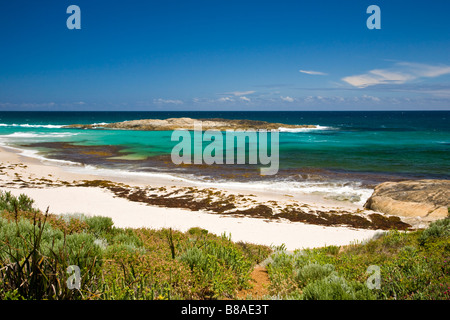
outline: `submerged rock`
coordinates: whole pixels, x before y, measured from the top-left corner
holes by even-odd
[[[413,181],[391,182],[382,183],[375,187],[373,194],[367,201],[364,206],[365,208],[387,214],[408,217],[415,217],[435,219],[444,218],[448,215],[448,209],[450,206],[450,180],[415,180]]]
[[[132,130],[155,131],[169,131],[182,129],[193,130],[195,122],[201,122],[203,130],[218,130],[223,131],[232,129],[237,131],[246,130],[279,130],[280,128],[289,129],[316,128],[316,125],[292,125],[262,121],[250,120],[209,119],[176,118],[170,118],[165,120],[155,119],[134,120],[115,123],[88,125],[76,124],[65,126],[64,128],[98,129],[115,129]]]

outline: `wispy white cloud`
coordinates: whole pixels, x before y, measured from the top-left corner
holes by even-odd
[[[306,70],[299,70],[300,73],[302,73],[310,75],[329,75],[326,73],[318,71]]]
[[[381,100],[380,98],[373,96],[367,95],[363,95],[362,98],[363,100],[376,102],[380,102]]]
[[[178,105],[183,104],[183,101],[179,100],[167,99],[158,98],[160,99],[155,99],[152,101],[156,104],[173,104]]]
[[[250,99],[245,96],[241,96],[240,99],[241,100],[246,101],[244,102],[249,102],[252,100]]]
[[[437,66],[415,63],[403,62],[399,62],[392,67],[384,69],[375,69],[363,74],[345,77],[341,80],[355,87],[364,88],[375,85],[384,84],[402,84],[422,78],[432,78],[447,74],[450,74],[450,66],[443,65]]]
[[[374,96],[369,95],[355,96],[349,96],[345,97],[341,96],[323,96],[318,95],[314,96],[309,96],[297,99],[297,101],[303,102],[309,104],[326,104],[341,105],[346,104],[363,103],[372,105],[376,104],[377,105],[384,102],[391,102],[390,98],[381,98]]]
[[[280,96],[281,99],[286,102],[294,102],[295,99],[291,97],[287,96],[286,97]]]
[[[230,92],[224,93],[228,95],[233,95],[238,97],[243,96],[249,95],[254,93],[257,91],[232,91],[234,92]]]
[[[448,89],[435,89],[437,90],[421,91],[424,93],[430,94],[437,97],[446,98],[450,98],[450,90]]]
[[[222,97],[217,100],[220,102],[233,102],[234,100],[233,98],[229,97]]]

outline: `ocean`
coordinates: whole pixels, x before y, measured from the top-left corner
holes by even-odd
[[[59,165],[81,169],[90,173],[108,173],[112,174],[148,176],[149,184],[155,175],[162,175],[207,185],[234,185],[251,189],[276,190],[288,193],[295,191],[319,194],[339,200],[363,203],[371,193],[376,184],[386,181],[399,181],[407,179],[450,179],[450,111],[431,111],[311,112],[186,112],[0,112],[0,144],[20,149],[22,154],[54,162]],[[317,125],[317,129],[286,130],[279,133],[279,173],[272,176],[259,176],[257,165],[205,165],[175,166],[170,159],[170,154],[176,142],[171,141],[171,131],[96,130],[66,129],[61,126],[72,124],[98,124],[143,119],[163,119],[186,117],[198,119],[215,118],[258,120],[288,124]]]

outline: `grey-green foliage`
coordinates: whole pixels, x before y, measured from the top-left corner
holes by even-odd
[[[59,241],[55,246],[54,252],[58,255],[62,254],[66,254],[66,258],[69,265],[76,265],[82,269],[89,268],[95,264],[101,263],[101,259],[103,255],[103,250],[101,246],[96,242],[96,238],[93,234],[87,233],[74,233],[66,236],[65,240]]]
[[[133,244],[127,244],[119,243],[117,244],[110,245],[105,249],[108,253],[108,255],[113,255],[116,253],[121,253],[126,252],[134,254],[134,253],[145,254],[147,251],[142,247],[137,246]]]
[[[75,213],[71,214],[67,214],[61,215],[61,220],[62,218],[65,222],[69,222],[75,219],[86,223],[89,227],[88,231],[99,237],[103,235],[111,230],[114,224],[110,217],[96,216],[87,216],[81,213]]]
[[[438,238],[443,237],[450,236],[450,218],[446,217],[448,218],[438,220],[430,224],[428,228],[423,231],[418,239],[420,244],[423,245],[429,240],[433,238]]]
[[[142,254],[146,252],[143,241],[134,233],[128,230],[124,230],[116,229],[114,235],[110,238],[109,243],[107,247],[107,251],[111,254],[114,254],[114,252],[121,252],[125,251],[131,253],[142,253]]]
[[[144,254],[147,252],[145,248],[137,241],[134,240],[132,236],[128,238],[121,235],[118,240],[115,236],[113,242],[107,246],[106,250],[108,253],[108,255],[112,255],[126,252],[132,254],[138,253],[139,254]]]
[[[261,264],[264,265],[269,265],[274,269],[292,269],[292,267],[296,257],[292,252],[290,252],[283,250],[278,250],[280,251],[275,251],[272,255]]]
[[[309,283],[303,290],[301,297],[301,299],[308,300],[368,300],[375,299],[375,297],[371,291],[365,285],[355,281],[348,281],[333,272],[328,276],[322,279]]]
[[[84,220],[88,225],[89,227],[89,231],[96,235],[97,236],[99,236],[111,230],[113,223],[112,219],[110,217],[94,216],[92,217],[85,217]]]
[[[33,238],[37,232],[37,227],[32,221],[25,219],[20,219],[16,222],[9,221],[0,217],[0,259],[3,260],[7,259],[12,254],[13,254],[20,259],[24,258],[30,251],[33,247]],[[61,242],[64,236],[60,230],[53,229],[48,225],[43,226],[41,244],[39,249],[42,255],[48,256],[55,244]]]
[[[375,299],[375,295],[365,284],[355,281],[349,281],[339,275],[332,264],[320,263],[313,257],[307,249],[302,251],[297,251],[292,253],[284,251],[275,252],[267,262],[270,271],[288,275],[292,275],[300,290],[295,290],[289,293],[285,298],[290,299],[313,300],[354,300]]]
[[[118,244],[124,244],[139,247],[143,246],[143,242],[142,241],[135,233],[131,232],[121,231],[123,232],[118,232],[113,238],[113,243]]]
[[[95,243],[95,235],[88,233],[77,233],[66,235],[60,230],[52,227],[40,216],[41,221],[35,216],[34,220],[24,219],[19,219],[11,221],[0,217],[0,298],[12,298],[11,293],[17,293],[17,297],[23,297],[29,299],[63,299],[80,297],[76,292],[67,288],[64,281],[67,276],[66,270],[69,265],[77,265],[81,270],[82,288],[96,286],[102,262],[102,248]]]
[[[295,269],[294,274],[295,280],[301,285],[310,283],[314,281],[322,279],[328,276],[334,272],[335,268],[333,265],[329,264],[322,265],[317,263],[310,263],[306,265],[297,269]]]
[[[93,234],[83,233],[77,233],[65,236],[62,231],[53,228],[47,224],[42,224],[40,228],[42,228],[42,234],[38,249],[40,255],[47,257],[62,258],[66,260],[65,262],[71,265],[77,265],[82,269],[93,264],[95,256],[96,261],[100,261],[102,254],[102,247],[95,243],[96,238]],[[34,237],[40,231],[39,227],[38,222],[34,223],[30,220],[24,219],[20,219],[16,221],[9,221],[0,217],[0,261],[23,260],[32,250],[35,242]]]
[[[230,240],[223,237],[224,243],[217,243],[213,241],[203,241],[199,243],[194,242],[193,246],[181,251],[183,252],[176,258],[187,263],[192,270],[196,267],[202,270],[208,270],[224,266],[233,270],[236,274],[243,275],[247,274],[251,265],[251,262],[245,259],[244,253],[238,248],[232,245],[226,245],[231,244]]]
[[[7,211],[11,212],[15,212],[15,210],[26,211],[33,211],[33,207],[32,206],[34,202],[35,201],[31,199],[27,196],[23,194],[22,194],[18,197],[13,196],[10,192],[6,192],[0,191],[0,211],[6,210]]]
[[[74,213],[70,214],[63,214],[58,217],[67,223],[71,223],[69,222],[73,220],[85,221],[86,217],[84,214],[80,213]]]
[[[179,260],[187,263],[188,266],[193,270],[195,266],[204,266],[206,263],[207,257],[205,253],[200,249],[199,248],[194,246],[194,247],[189,248],[178,257]]]

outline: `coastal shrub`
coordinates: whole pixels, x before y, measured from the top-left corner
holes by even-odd
[[[445,231],[446,221],[436,221],[423,231],[409,235],[410,238],[416,239],[415,244],[406,246],[401,249],[396,256],[389,260],[382,267],[382,286],[379,294],[381,298],[388,299],[450,299],[450,266],[448,262],[450,259],[450,240]]]
[[[31,199],[27,196],[23,194],[19,195],[19,197],[16,197],[11,194],[11,192],[6,192],[0,191],[0,211],[1,211],[5,210],[10,212],[25,211],[34,211],[32,206],[34,202],[35,201]]]
[[[88,225],[89,229],[90,232],[96,234],[94,235],[100,236],[108,232],[112,229],[114,223],[110,217],[94,216],[92,217],[85,217],[84,222]]]
[[[71,213],[73,214],[55,215],[57,216],[49,215],[49,222],[51,225],[63,230],[70,234],[73,233],[78,233],[87,232],[92,233],[99,237],[103,236],[111,231],[113,227],[113,222],[110,217],[96,216],[87,216],[81,213]]]
[[[450,218],[447,217],[447,218],[440,220],[435,221],[431,223],[429,227],[422,232],[418,239],[420,244],[423,245],[428,241],[432,239],[436,239],[442,237],[449,237],[450,235]]]
[[[448,232],[449,223],[448,218],[430,224],[428,228],[422,231],[399,232],[394,230],[381,234],[363,243],[346,246],[337,252],[331,252],[327,247],[303,250],[293,254],[283,253],[274,255],[269,259],[267,267],[271,281],[269,289],[270,294],[286,299],[395,299],[450,299],[450,238]],[[380,267],[381,275],[381,287],[367,292],[366,282],[371,274],[366,271],[371,264]],[[313,275],[304,276],[309,272]],[[342,278],[330,278],[334,276]],[[324,277],[327,272],[331,273]]]
[[[311,263],[306,265],[301,268],[294,271],[294,277],[301,287],[307,284],[324,278],[328,276],[335,271],[335,267],[330,264],[321,265],[317,263]]]
[[[112,245],[108,245],[105,250],[109,256],[118,256],[124,253],[124,252],[145,254],[146,250],[143,248],[132,243],[117,243]]]
[[[228,237],[223,236],[218,239],[213,240],[210,238],[199,241],[189,242],[191,246],[183,250],[177,257],[178,260],[186,264],[195,275],[201,279],[202,283],[208,283],[211,297],[216,297],[220,295],[224,295],[231,298],[237,288],[247,288],[253,264],[245,255]]]
[[[222,297],[233,298],[239,289],[250,287],[250,273],[256,262],[264,260],[271,250],[267,247],[243,243],[239,244],[233,243],[230,236],[217,236],[199,228],[195,228],[185,233],[169,230],[131,229],[114,228],[110,218],[100,217],[87,217],[82,214],[63,215],[61,216],[45,214],[37,210],[27,211],[21,209],[31,210],[32,202],[23,197],[21,201],[10,194],[3,194],[3,209],[0,213],[0,299],[216,299]],[[79,266],[81,273],[81,290],[69,290],[66,284],[69,275],[66,269],[70,265]],[[167,245],[170,237],[172,246]]]
[[[114,243],[119,243],[113,237],[108,240],[109,244],[105,258],[108,262],[105,270],[109,270],[111,265],[115,266],[117,277],[116,286],[124,276],[119,273],[124,272],[122,264],[127,268],[128,272],[127,278],[134,279],[130,282],[135,293],[134,297],[143,298],[136,284],[143,281],[148,288],[152,288],[147,294],[155,299],[172,299],[178,297],[184,299],[216,299],[220,297],[233,298],[239,288],[248,286],[249,275],[254,263],[235,243],[229,241],[228,237],[217,236],[206,232],[200,237],[191,234],[168,229],[156,230],[142,228],[140,229],[112,229],[116,236],[123,233],[134,233],[142,243],[146,253],[138,254],[124,250],[116,250]],[[172,260],[172,251],[169,239],[172,241],[176,256]],[[147,278],[142,277],[145,273]]]
[[[52,215],[45,213],[43,213],[38,210],[33,209],[32,211],[20,211],[22,210],[14,211],[0,210],[0,216],[10,221],[14,221],[23,219],[28,221],[32,221],[37,219],[46,220],[46,224],[52,227],[57,230],[59,230],[66,234],[68,234],[84,232],[88,229],[88,225],[84,222],[84,218],[79,216],[71,215]]]
[[[381,242],[383,249],[387,252],[397,252],[398,249],[404,247],[402,246],[407,245],[408,237],[405,237],[406,233],[407,232],[402,232],[395,230],[391,230],[387,232],[381,237]]]
[[[303,290],[301,297],[304,300],[368,300],[375,299],[375,297],[370,290],[363,284],[354,281],[350,282],[334,273],[322,279],[312,282],[306,286]]]
[[[246,257],[255,263],[258,264],[262,263],[268,256],[272,251],[269,247],[267,247],[239,241],[236,244],[240,249],[243,253],[245,257]]]
[[[272,254],[265,262],[268,268],[275,270],[283,271],[288,273],[292,273],[293,269],[294,257],[293,253],[289,252],[282,250],[284,251],[277,251]]]
[[[234,288],[238,287],[238,279],[232,275],[232,271],[228,268],[215,256],[213,254],[207,253],[200,249],[194,247],[187,250],[180,256],[179,260],[187,263],[192,272],[198,277],[201,277],[203,281],[209,289],[208,297],[212,298],[216,298],[220,295],[226,294],[224,295],[232,296]]]
[[[383,266],[382,273],[383,282],[382,283],[380,295],[388,299],[409,299],[421,292],[430,284],[434,282],[439,275],[439,272],[435,272],[432,265],[437,262],[432,262],[415,249],[409,248],[405,248],[395,259]]]
[[[191,228],[187,231],[189,235],[200,237],[203,237],[208,234],[208,230],[203,229],[198,227],[195,227]]]
[[[112,238],[111,242],[115,244],[123,244],[132,246],[137,247],[141,247],[144,245],[142,240],[130,229],[126,229],[128,230],[121,230],[115,234]]]
[[[129,229],[111,228],[109,231],[103,234],[107,238],[101,238],[107,244],[105,250],[106,256],[114,258],[114,259],[119,257],[122,258],[126,256],[138,254],[144,254],[150,251],[146,248],[146,244],[144,242],[133,229]]]
[[[287,297],[290,299],[297,299],[296,295],[299,286],[294,277],[295,274],[294,269],[295,259],[298,252],[290,252],[283,250],[278,250],[271,254],[272,255],[261,264],[267,268],[271,284],[269,288],[269,292],[272,296],[276,296],[278,298],[283,298]]]
[[[188,249],[183,253],[179,256],[179,260],[184,262],[188,265],[191,270],[194,270],[194,267],[198,266],[202,268],[203,267],[205,266],[206,262],[206,256],[202,250],[196,247],[193,247]]]
[[[325,253],[331,255],[336,255],[338,254],[340,250],[340,246],[329,245],[331,246],[327,246],[323,247],[324,254]]]
[[[60,241],[54,251],[59,256],[65,256],[66,260],[69,265],[77,265],[82,270],[86,270],[90,268],[94,265],[100,265],[102,261],[103,251],[101,246],[97,241],[97,244],[95,235],[87,233],[77,233],[75,234],[67,235],[63,241]]]
[[[33,222],[25,219],[21,219],[15,222],[8,221],[0,217],[0,256],[4,260],[13,255],[15,260],[20,261],[26,257],[36,244],[36,236],[39,231],[39,246],[35,249],[44,257],[65,257],[66,262],[70,265],[77,265],[81,268],[85,268],[93,263],[94,259],[100,261],[102,253],[102,247],[94,242],[96,239],[94,235],[86,233],[77,233],[68,235],[64,235],[62,231],[41,222]]]
[[[95,239],[94,244],[98,246],[100,249],[104,251],[105,250],[108,248],[108,243],[106,239],[102,238],[97,238],[99,239]]]
[[[228,245],[221,245],[224,243],[214,242],[210,242],[207,247],[207,250],[211,252],[214,256],[221,260],[237,274],[239,275],[247,273],[251,270],[252,262],[248,261],[242,251],[231,242],[229,239],[227,242]]]
[[[65,237],[62,231],[54,229],[46,223],[47,215],[41,216],[36,213],[32,221],[23,218],[12,221],[0,217],[0,298],[37,299],[78,299],[82,297],[81,291],[73,291],[66,286],[67,274],[67,267],[72,264],[76,264],[82,267],[85,274],[81,280],[85,288],[90,288],[99,281],[93,275],[92,269],[94,262],[88,261],[91,253],[87,253],[90,247],[85,245],[87,236],[79,235],[70,235]]]
[[[62,220],[66,222],[69,222],[75,220],[81,221],[85,221],[86,217],[84,214],[80,213],[72,213],[68,214],[65,214],[57,216]]]
[[[20,260],[26,257],[33,248],[34,243],[37,231],[41,232],[40,236],[39,249],[40,253],[45,256],[48,256],[55,245],[55,242],[60,242],[63,238],[63,233],[59,230],[54,229],[48,225],[42,225],[39,230],[38,222],[34,222],[26,219],[20,219],[14,222],[0,217],[0,258],[4,261],[9,261],[11,256],[14,255],[15,259]]]
[[[201,249],[195,246],[191,248],[189,248],[179,256],[179,259],[187,263],[191,269],[198,267],[204,270],[206,270],[212,262],[208,261],[212,258],[224,267],[229,269],[236,273],[236,275],[245,277],[251,269],[251,262],[247,260],[242,252],[236,247],[230,243],[227,245],[223,245],[225,244],[211,241],[207,241],[201,245]]]
[[[193,278],[192,273],[185,265],[177,260],[168,259],[161,257],[160,252],[147,252],[144,254],[128,251],[117,251],[114,256],[106,254],[106,261],[102,268],[103,276],[102,283],[103,287],[100,294],[101,299],[125,299],[129,300],[142,299],[154,299],[158,300],[179,299],[204,299],[207,294],[207,284]]]
[[[85,223],[83,219],[80,219],[76,217],[54,216],[48,216],[48,224],[50,225],[54,228],[60,230],[66,234],[70,234],[86,232],[89,228],[87,224]]]

